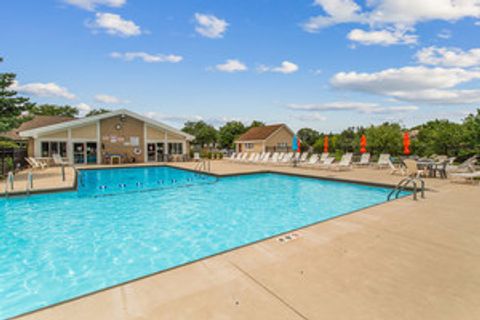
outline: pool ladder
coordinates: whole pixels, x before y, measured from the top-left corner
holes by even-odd
[[[7,178],[5,181],[4,196],[7,197],[9,196],[9,193],[14,191],[15,180],[15,176],[11,170],[10,172],[8,172]],[[25,192],[28,195],[30,195],[30,192],[33,188],[33,175],[31,171],[29,171],[27,176],[27,180]]]
[[[209,160],[202,160],[196,164],[194,168],[194,170],[199,171],[206,172],[210,172],[211,170],[211,161]]]
[[[389,194],[386,201],[390,201],[393,195],[395,195],[395,199],[399,199],[398,198],[401,192],[407,188],[409,184],[411,184],[413,188],[413,200],[417,200],[417,196],[419,184],[418,186],[417,181],[420,185],[421,198],[425,198],[425,184],[424,180],[418,177],[409,177],[402,179],[396,186]]]

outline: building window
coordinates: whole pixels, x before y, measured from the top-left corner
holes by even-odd
[[[252,143],[245,143],[245,149],[249,150],[254,149],[254,144]]]
[[[170,155],[182,155],[183,153],[183,143],[168,143],[168,150]]]
[[[45,141],[41,143],[41,156],[44,157],[51,157],[55,154],[59,154],[62,158],[67,156],[67,143],[65,142],[53,141]]]
[[[276,150],[281,152],[285,152],[288,151],[289,147],[288,148],[288,143],[284,142],[279,142],[281,143],[277,143],[277,145]]]

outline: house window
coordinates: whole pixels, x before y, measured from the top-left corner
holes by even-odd
[[[254,144],[252,143],[245,143],[245,149],[249,150],[250,149],[254,149]]]
[[[41,143],[41,156],[44,157],[51,157],[55,154],[59,154],[62,158],[67,156],[67,146],[66,142],[52,141],[45,141]]]
[[[182,155],[183,153],[183,143],[168,143],[168,150],[170,155]]]
[[[288,151],[288,143],[284,142],[279,142],[281,143],[277,143],[277,148],[276,146],[277,151],[283,152]]]

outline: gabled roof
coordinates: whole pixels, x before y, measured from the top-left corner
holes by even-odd
[[[30,120],[24,122],[17,128],[7,132],[1,134],[2,137],[6,137],[15,140],[21,140],[25,138],[19,135],[20,132],[34,129],[61,123],[69,121],[75,120],[75,118],[62,116],[50,116],[36,115]]]
[[[22,131],[18,134],[22,137],[30,137],[37,138],[39,135],[44,134],[52,133],[57,131],[86,125],[96,123],[97,121],[120,115],[125,115],[146,123],[153,127],[156,127],[183,136],[188,140],[193,140],[195,137],[182,131],[160,122],[125,109],[120,109],[114,111],[94,116],[82,118],[66,122],[50,125],[45,126],[29,130]]]
[[[265,140],[275,133],[278,130],[283,127],[293,134],[293,132],[284,124],[275,124],[273,125],[268,125],[259,127],[255,127],[251,128],[237,139],[236,142],[245,141]]]

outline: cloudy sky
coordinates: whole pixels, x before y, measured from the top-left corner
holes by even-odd
[[[229,120],[249,121],[259,119],[269,123],[285,122],[296,129],[307,126],[324,131],[337,131],[348,126],[366,125],[389,121],[399,121],[408,127],[436,117],[459,120],[480,105],[480,0],[224,0],[184,1],[115,0],[17,0],[4,2],[0,11],[0,54],[6,61],[0,65],[0,71],[12,71],[18,74],[14,89],[38,102],[76,105],[84,112],[94,107],[127,108],[179,127],[187,120],[205,120],[217,126]]]

